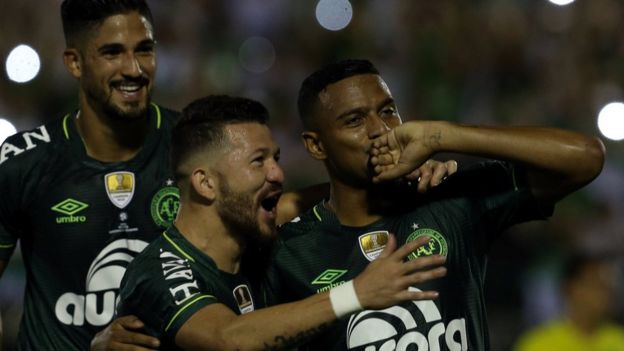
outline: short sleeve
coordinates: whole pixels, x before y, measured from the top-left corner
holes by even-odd
[[[120,300],[117,310],[117,316],[134,314],[145,323],[147,333],[161,339],[165,338],[170,342],[175,341],[175,335],[188,319],[205,306],[219,302],[210,288],[206,286],[205,282],[199,281],[200,274],[196,272],[191,267],[187,268],[192,272],[192,279],[186,279],[191,275],[186,272],[180,272],[179,278],[165,277],[161,268],[161,261],[153,257],[146,259],[140,255],[129,265],[120,287]]]

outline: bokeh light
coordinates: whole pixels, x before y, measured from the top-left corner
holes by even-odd
[[[16,133],[17,131],[14,125],[6,119],[0,118],[0,144],[4,142],[6,138]]]
[[[547,0],[550,2],[554,4],[559,6],[563,6],[568,5],[574,2],[576,0]]]
[[[317,20],[322,27],[328,30],[337,31],[346,27],[351,21],[353,14],[352,6],[348,0],[320,0],[316,7],[316,16]]]
[[[38,54],[34,49],[29,46],[23,44],[14,48],[7,57],[6,64],[6,71],[9,78],[11,80],[18,83],[25,83],[35,78],[40,70],[40,59]]]
[[[624,103],[620,102],[612,102],[603,107],[598,116],[598,127],[600,131],[606,138],[617,141],[624,139]]]
[[[239,61],[242,67],[247,70],[254,73],[263,73],[270,69],[274,64],[276,55],[273,43],[264,37],[251,37],[245,40],[239,49]]]

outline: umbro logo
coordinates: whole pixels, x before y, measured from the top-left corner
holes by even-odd
[[[53,206],[51,209],[52,210],[66,216],[57,217],[55,221],[59,224],[70,223],[79,223],[86,222],[86,216],[82,215],[74,216],[77,214],[87,208],[89,205],[80,201],[70,198],[69,198]]]
[[[344,280],[336,281],[341,277],[348,272],[348,270],[332,269],[327,269],[313,280],[310,284],[315,285],[325,285],[317,290],[317,293],[323,292],[328,290],[333,287],[338,286],[344,283]]]

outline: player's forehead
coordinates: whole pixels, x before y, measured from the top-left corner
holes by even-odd
[[[270,128],[266,125],[259,123],[249,122],[226,125],[224,129],[225,139],[225,152],[243,157],[248,157],[253,154],[259,152],[267,152],[274,153],[278,152],[279,147],[273,138]]]
[[[391,92],[386,83],[379,75],[373,74],[362,74],[349,77],[329,85],[319,93],[319,102],[321,109],[332,112],[336,114],[341,114],[351,109],[362,108],[374,108],[385,101],[392,98]]]
[[[98,47],[104,45],[119,44],[125,46],[133,47],[144,41],[154,41],[153,27],[149,20],[138,12],[134,11],[132,12],[113,15],[106,18],[94,29],[89,37],[87,45]]]

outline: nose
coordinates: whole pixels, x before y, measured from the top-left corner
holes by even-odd
[[[124,55],[122,65],[122,75],[130,77],[136,77],[141,76],[143,72],[140,63],[136,56],[132,53],[128,53]]]
[[[283,184],[284,180],[284,173],[282,169],[276,161],[272,161],[270,165],[269,164],[269,169],[267,175],[267,181],[274,184],[281,185]]]
[[[376,138],[386,133],[391,129],[388,125],[377,113],[373,113],[368,119],[368,127],[367,125],[368,130],[369,138],[372,139]]]

